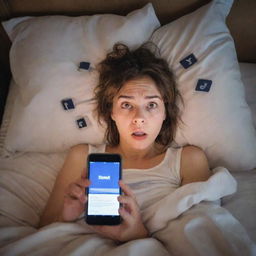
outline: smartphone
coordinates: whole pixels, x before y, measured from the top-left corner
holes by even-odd
[[[122,177],[121,155],[117,154],[98,153],[88,154],[87,162],[87,166],[88,172],[87,171],[88,178],[91,182],[90,186],[86,189],[87,195],[87,205],[86,209],[85,220],[88,224],[93,225],[117,225],[121,223],[121,217],[118,212],[120,205],[117,198],[122,192],[118,182]]]

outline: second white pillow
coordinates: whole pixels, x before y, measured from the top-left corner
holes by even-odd
[[[189,144],[199,146],[206,152],[212,168],[219,166],[224,166],[231,170],[248,170],[256,167],[256,136],[252,121],[250,110],[245,100],[244,89],[241,79],[233,40],[225,23],[225,19],[229,12],[233,2],[232,0],[215,0],[196,11],[158,29],[152,36],[152,41],[158,45],[162,54],[167,60],[174,72],[177,79],[177,84],[184,100],[184,107],[180,104],[182,111],[182,119],[184,123],[180,123],[176,138],[176,142],[180,145],[184,145]]]

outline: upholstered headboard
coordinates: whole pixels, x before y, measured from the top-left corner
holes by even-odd
[[[87,15],[103,13],[111,13],[125,15],[131,11],[142,7],[150,1],[144,0],[110,0],[106,1],[102,0],[78,0],[74,1],[66,0],[15,0],[0,0],[0,15],[1,21],[16,17],[30,15],[38,16],[43,15],[59,14],[75,16],[82,15]],[[235,0],[234,4],[228,18],[228,25],[235,42],[239,61],[244,62],[252,62],[256,63],[256,32],[255,28],[256,22],[256,0]],[[183,15],[188,13],[209,2],[209,0],[151,0],[157,15],[162,25],[167,23]],[[2,117],[2,113],[4,106],[10,79],[9,56],[10,42],[1,25],[0,27],[0,111],[0,117]]]

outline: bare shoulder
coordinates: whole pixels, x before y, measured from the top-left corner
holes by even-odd
[[[182,151],[181,160],[181,168],[180,170],[182,182],[180,183],[183,185],[188,183],[200,181],[204,181],[208,179],[210,177],[211,173],[206,155],[204,151],[200,148],[195,146],[185,146]]]
[[[208,164],[208,161],[205,152],[200,148],[196,146],[185,146],[182,151],[182,160],[185,164],[189,164],[192,160],[195,163],[202,161],[203,161]]]

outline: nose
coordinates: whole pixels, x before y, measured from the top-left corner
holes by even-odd
[[[144,124],[145,122],[145,118],[141,110],[137,110],[134,116],[133,120],[133,124],[138,125],[136,126],[140,126]]]
[[[133,123],[137,125],[141,125],[144,124],[144,119],[142,118],[134,118]]]

